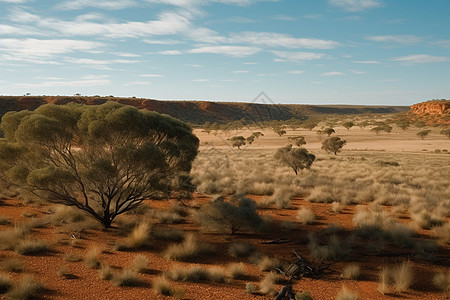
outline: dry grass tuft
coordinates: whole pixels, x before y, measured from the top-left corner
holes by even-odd
[[[110,265],[108,264],[101,264],[101,266],[98,272],[99,278],[103,280],[111,280],[113,277],[114,273]]]
[[[4,294],[5,293],[12,287],[13,283],[10,277],[6,274],[4,274],[0,273],[0,294]]]
[[[313,224],[315,220],[315,216],[312,210],[308,208],[304,208],[299,209],[296,218],[303,224]]]
[[[7,294],[6,294],[8,298],[16,300],[23,300],[36,298],[38,293],[44,290],[44,286],[42,283],[35,281],[31,276],[27,275],[21,279],[18,283],[14,284]]]
[[[166,259],[183,261],[187,260],[203,255],[209,255],[215,252],[211,245],[198,241],[194,234],[187,234],[184,241],[182,243],[169,246],[164,255]]]
[[[35,240],[25,239],[25,240],[18,241],[20,242],[14,247],[15,252],[22,255],[35,255],[44,254],[50,250],[50,246],[48,242],[43,240]]]
[[[443,292],[447,298],[450,298],[450,271],[447,271],[447,273],[440,272],[433,277],[433,285]]]
[[[129,287],[142,286],[144,283],[144,281],[138,277],[136,271],[129,269],[123,269],[123,270],[119,272],[113,273],[112,278],[111,280],[114,285],[122,287]]]
[[[149,246],[150,232],[151,228],[149,224],[144,222],[137,225],[132,231],[125,239],[117,241],[114,248],[119,251],[123,251],[140,249]]]
[[[344,286],[338,294],[335,299],[338,300],[358,300],[360,299],[357,294],[349,290]]]
[[[23,262],[17,259],[11,258],[13,259],[4,260],[1,264],[1,268],[5,271],[9,272],[20,273],[26,270],[25,266],[24,266]]]
[[[142,254],[137,254],[139,255],[136,255],[132,263],[131,268],[133,270],[139,273],[145,273],[147,270],[149,262],[149,260],[146,256]]]
[[[257,289],[257,287],[253,284],[249,282],[247,282],[245,287],[246,293],[251,294],[252,294],[256,293]]]
[[[84,262],[85,264],[88,268],[97,269],[100,267],[100,260],[99,255],[100,253],[98,248],[94,247],[92,248],[90,248],[86,253],[84,257]]]
[[[228,253],[233,257],[244,257],[249,255],[251,251],[253,251],[254,248],[252,244],[246,243],[233,243],[232,245],[231,243],[228,249]]]
[[[231,279],[241,279],[245,278],[246,274],[244,264],[242,263],[232,263],[227,266],[227,273]]]
[[[353,279],[355,280],[359,278],[360,274],[360,266],[356,264],[349,264],[344,268],[342,272],[341,277],[345,279]]]
[[[405,261],[398,265],[395,265],[392,269],[392,278],[395,291],[399,293],[407,291],[412,284],[413,282],[413,270],[412,263],[409,261]]]
[[[184,290],[176,289],[171,286],[169,281],[163,276],[161,276],[156,278],[153,282],[153,291],[158,294],[160,294],[166,296],[172,296],[178,299],[179,299],[183,298],[184,294]]]

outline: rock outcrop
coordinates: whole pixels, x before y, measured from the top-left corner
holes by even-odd
[[[419,120],[424,122],[429,125],[436,124],[450,124],[450,100],[441,99],[443,100],[433,100],[412,105],[409,112],[410,117],[415,120]]]

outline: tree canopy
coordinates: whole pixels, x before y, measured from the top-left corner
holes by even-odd
[[[326,151],[329,152],[333,152],[336,156],[340,149],[346,144],[346,140],[342,140],[338,137],[330,137],[323,141],[322,146],[321,148]]]
[[[8,112],[2,119],[1,127],[7,141],[0,143],[0,168],[8,182],[28,190],[46,200],[79,208],[92,216],[105,227],[109,227],[117,216],[138,206],[142,201],[170,191],[170,182],[176,177],[190,172],[192,160],[197,156],[199,142],[189,126],[182,122],[169,116],[112,102],[96,106],[87,106],[75,104],[59,105],[47,104],[33,111]]]
[[[278,149],[273,157],[277,160],[293,169],[296,175],[298,174],[298,171],[305,169],[309,169],[314,161],[316,156],[310,153],[304,148],[293,148],[291,143],[286,146]]]

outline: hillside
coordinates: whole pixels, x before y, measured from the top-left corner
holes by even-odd
[[[395,113],[408,111],[409,107],[403,106],[364,106],[342,105],[303,105],[281,104],[269,104],[226,102],[194,101],[167,101],[148,99],[132,98],[98,97],[56,96],[0,96],[0,116],[9,111],[15,111],[27,109],[32,111],[41,105],[48,103],[63,104],[73,102],[91,105],[101,104],[108,101],[114,101],[170,115],[184,121],[196,124],[202,124],[207,121],[212,122],[221,122],[225,123],[245,118],[250,121],[285,120],[293,118],[306,119],[309,117],[320,114],[352,114],[375,113]]]
[[[450,100],[441,99],[443,100],[433,100],[416,104],[411,106],[411,109],[408,114],[411,119],[416,120],[423,122],[428,125],[437,124],[450,124]]]

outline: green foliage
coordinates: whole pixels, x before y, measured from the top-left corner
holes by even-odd
[[[234,136],[230,138],[231,143],[232,147],[238,147],[236,148],[240,149],[240,147],[246,144],[246,139],[242,136]]]
[[[274,158],[279,161],[283,164],[288,166],[292,168],[297,176],[298,171],[305,169],[309,169],[314,161],[315,159],[315,155],[311,154],[304,148],[293,148],[291,144],[286,146],[278,149],[275,154]]]
[[[142,201],[171,191],[173,178],[182,173],[188,173],[198,150],[198,140],[187,125],[173,118],[150,111],[140,110],[130,106],[110,102],[97,106],[87,106],[72,104],[58,106],[52,104],[44,105],[33,111],[9,112],[2,118],[1,129],[5,134],[7,142],[0,143],[0,165],[4,176],[10,182],[49,201],[76,207],[89,214],[105,227],[109,227],[117,216],[140,205]]]
[[[425,130],[417,132],[416,135],[422,139],[423,139],[432,131],[428,129],[429,130]]]
[[[326,128],[322,131],[329,137],[331,136],[331,134],[335,133],[335,130],[332,128]]]
[[[322,149],[328,152],[333,152],[336,156],[337,154],[346,143],[346,141],[344,140],[342,140],[338,137],[330,137],[322,142]]]
[[[347,122],[342,123],[342,126],[346,128],[348,130],[350,130],[354,125],[355,124],[351,121],[347,121]]]
[[[291,136],[293,137],[288,137],[288,142],[293,145],[300,147],[306,143],[304,136]]]
[[[449,138],[450,140],[450,128],[446,128],[448,129],[444,129],[440,131],[441,134]]]
[[[393,128],[389,125],[385,124],[383,125],[381,125],[371,128],[371,131],[375,132],[377,136],[380,132],[383,131],[387,133],[389,133],[391,132]]]
[[[259,230],[264,223],[262,218],[258,214],[256,210],[256,202],[250,198],[246,198],[241,195],[236,195],[229,201],[225,201],[225,197],[218,197],[209,203],[202,206],[200,210],[196,215],[197,221],[206,229],[218,231],[228,230],[230,234],[234,234],[243,228],[249,228],[255,230]]]

